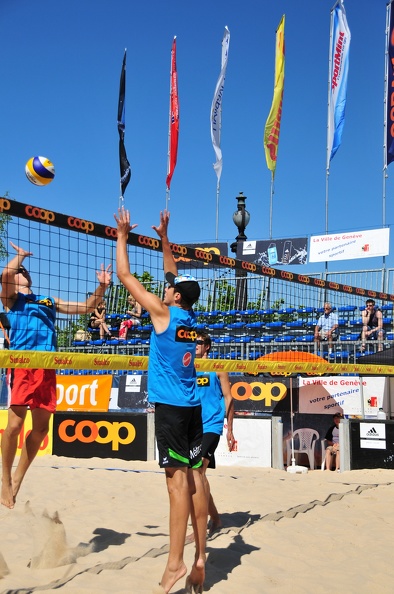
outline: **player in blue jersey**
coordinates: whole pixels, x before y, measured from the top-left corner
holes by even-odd
[[[2,476],[1,503],[9,508],[13,508],[23,479],[29,467],[37,454],[41,444],[48,432],[50,419],[56,407],[56,371],[49,369],[34,369],[17,368],[8,370],[7,375],[9,405],[7,426],[1,438],[2,464]],[[23,265],[23,260],[33,254],[11,243],[16,254],[6,265],[1,276],[1,299],[10,323],[10,350],[56,351],[56,334],[55,325],[56,311],[65,314],[85,314],[93,310],[104,294],[111,280],[110,265],[104,271],[104,264],[97,274],[99,284],[94,293],[84,302],[76,302],[64,301],[58,298],[34,294],[31,288],[32,282],[29,272]],[[31,411],[32,428],[23,445],[18,465],[12,476],[12,467],[16,454],[18,437],[29,407]]]
[[[208,513],[210,517],[209,529],[210,533],[221,527],[221,520],[210,491],[210,486],[206,474],[207,468],[216,468],[214,453],[219,443],[223,430],[224,418],[227,417],[227,443],[229,451],[233,450],[235,443],[233,432],[234,403],[231,393],[231,388],[227,372],[197,372],[197,378],[198,394],[200,398],[202,409],[203,429],[202,452],[205,486],[205,490],[208,500]],[[199,332],[196,342],[196,358],[207,359],[211,348],[211,338],[206,332]]]
[[[199,298],[200,288],[195,278],[188,275],[178,276],[177,269],[171,250],[167,233],[170,215],[167,211],[160,213],[160,225],[153,228],[161,239],[165,277],[168,283],[163,300],[151,293],[131,274],[127,248],[128,233],[137,225],[130,225],[130,216],[128,210],[120,209],[115,217],[117,224],[117,276],[132,296],[149,312],[153,326],[151,337],[148,373],[148,387],[149,401],[155,403],[155,427],[160,466],[164,468],[170,504],[170,540],[168,561],[159,585],[154,591],[167,594],[178,580],[185,576],[187,569],[183,559],[186,532],[189,513],[192,518],[196,548],[194,563],[186,582],[186,592],[202,592],[205,575],[205,556],[207,513],[207,500],[204,488],[201,452],[202,430],[201,407],[197,393],[194,363],[196,344],[196,321],[192,306]]]

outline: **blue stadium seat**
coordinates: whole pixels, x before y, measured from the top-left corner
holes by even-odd
[[[383,317],[383,324],[388,324],[386,325],[392,324],[393,320],[393,318],[391,317]]]
[[[394,333],[390,332],[389,334],[388,332],[386,336],[387,340],[394,340]]]
[[[313,307],[301,307],[303,308],[299,308],[296,310],[298,314],[312,314],[315,312],[315,308]]]
[[[300,342],[313,342],[314,340],[314,335],[312,334],[306,334],[296,339]]]
[[[291,314],[295,312],[296,312],[296,308],[292,307],[286,307],[278,310],[278,313],[281,314]]]
[[[225,325],[224,322],[216,322],[218,323],[213,323],[208,325],[208,329],[211,330],[213,330],[224,329]]]
[[[238,337],[234,337],[234,342],[237,343],[247,343],[251,342],[251,338],[248,336],[242,336]]]
[[[277,309],[273,309],[269,308],[270,309],[262,309],[257,311],[257,314],[261,316],[272,315],[278,311]]]
[[[278,342],[291,342],[295,340],[297,338],[293,335],[281,335],[283,336],[279,336],[273,341]]]
[[[389,304],[385,304],[380,307],[381,310],[384,311],[393,311],[394,307],[394,305],[390,303]]]
[[[266,334],[258,337],[254,337],[254,339],[253,339],[255,343],[268,343],[274,340],[274,335],[270,335]]]
[[[291,321],[286,323],[286,327],[289,328],[302,328],[304,325],[304,321],[302,320],[297,320],[295,321]]]
[[[227,325],[227,328],[232,329],[236,329],[243,328],[245,327],[245,323],[243,322],[235,322]]]
[[[339,312],[352,312],[356,311],[357,307],[358,306],[352,305],[345,305],[343,306],[339,306],[337,310]]]
[[[351,333],[349,334],[341,335],[340,337],[340,341],[357,341],[359,338],[359,333]]]
[[[271,328],[271,329],[275,328],[279,329],[284,327],[284,322],[280,321],[272,321],[274,322],[270,322],[266,323],[266,328]]]
[[[264,323],[263,321],[257,321],[253,322],[250,322],[246,324],[246,328],[251,329],[259,328],[263,328],[265,324]]]

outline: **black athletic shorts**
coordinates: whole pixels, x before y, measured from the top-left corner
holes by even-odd
[[[208,468],[216,468],[216,465],[214,453],[216,450],[220,440],[220,435],[213,433],[208,432],[203,434],[202,443],[202,450],[201,454],[203,458],[209,460]]]
[[[172,467],[184,467],[197,468],[202,465],[201,455],[202,431],[201,404],[195,407],[181,407],[158,403],[155,403],[155,431],[156,439],[159,455],[159,464],[161,468]]]

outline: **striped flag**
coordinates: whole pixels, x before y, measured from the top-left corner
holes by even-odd
[[[169,133],[169,148],[168,163],[166,183],[168,190],[170,189],[171,180],[176,166],[177,158],[179,131],[179,109],[178,88],[178,84],[176,62],[176,37],[174,37],[171,53],[170,93],[170,110]]]
[[[222,104],[224,85],[229,52],[230,34],[229,29],[225,27],[224,35],[222,41],[221,70],[216,86],[211,108],[211,137],[216,157],[216,163],[213,165],[219,184],[222,170],[222,152],[220,146],[221,134]]]
[[[264,143],[266,160],[268,169],[272,172],[272,177],[274,177],[276,168],[280,128],[282,113],[282,108],[284,88],[285,54],[284,25],[285,27],[285,15],[283,15],[276,32],[276,46],[275,69],[274,94],[271,109],[268,117],[266,123],[264,135]]]
[[[351,36],[347,22],[345,9],[342,0],[339,0],[332,10],[331,29],[330,66],[329,77],[330,85],[329,89],[328,116],[327,170],[332,159],[340,146],[345,119],[345,113],[347,89],[347,84],[349,64],[349,53]]]
[[[121,198],[123,198],[126,189],[131,177],[131,168],[128,160],[124,143],[125,125],[125,93],[126,71],[126,50],[125,50],[121,72],[119,93],[118,108],[118,114],[117,123],[119,135],[119,151],[120,173],[120,182]]]
[[[388,165],[394,161],[394,99],[394,13],[392,9],[392,0],[387,8],[389,12],[388,15],[387,48],[386,49],[388,57],[387,65],[386,82],[386,155],[385,154],[386,161],[385,165]]]

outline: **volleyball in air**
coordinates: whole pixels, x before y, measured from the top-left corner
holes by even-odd
[[[48,159],[44,157],[40,156],[36,156],[29,159],[26,164],[25,168],[25,172],[27,177],[30,182],[38,186],[43,186],[47,185],[54,179],[55,173],[55,169],[53,163]]]

